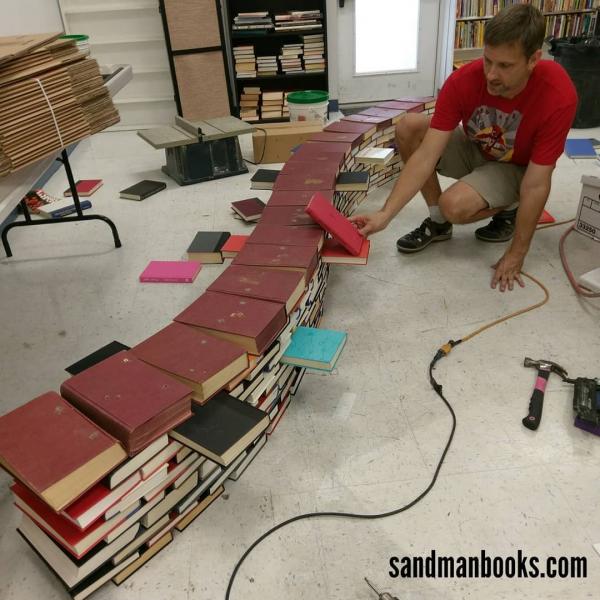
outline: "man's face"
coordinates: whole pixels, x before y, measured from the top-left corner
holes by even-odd
[[[530,75],[541,56],[541,50],[537,50],[528,60],[520,43],[495,46],[485,45],[484,50],[484,72],[486,77],[488,94],[510,98],[514,97],[524,89]]]

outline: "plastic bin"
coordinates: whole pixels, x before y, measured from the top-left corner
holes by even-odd
[[[328,93],[324,91],[314,90],[290,92],[287,97],[288,105],[290,113],[290,121],[321,121],[324,125],[327,121],[328,115]]]
[[[600,126],[600,37],[568,37],[549,40],[551,46],[550,53],[556,62],[560,64],[567,72],[575,85],[579,99],[575,119],[572,126],[576,128],[588,128]]]

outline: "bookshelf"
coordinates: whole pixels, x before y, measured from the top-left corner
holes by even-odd
[[[485,23],[495,15],[501,9],[509,5],[522,2],[532,4],[542,11],[546,20],[546,37],[584,36],[597,34],[600,28],[600,21],[598,14],[600,7],[600,0],[456,0],[456,19],[454,49],[454,61],[455,67],[481,56]]]
[[[231,66],[235,115],[244,119],[244,110],[252,112],[252,107],[241,106],[241,102],[249,102],[241,98],[244,87],[260,87],[261,93],[278,91],[287,92],[311,89],[328,91],[327,23],[326,0],[226,0],[226,15],[232,59]],[[306,64],[318,62],[318,49],[314,50],[315,56],[303,57],[300,62],[302,71],[298,72],[283,72],[281,59],[283,46],[302,44],[305,36],[322,36],[323,42],[322,54],[324,62],[322,66],[314,65],[314,71],[307,70]],[[316,20],[321,23],[321,27],[311,27],[310,23],[305,25],[306,29],[277,31],[274,27],[282,27],[281,22],[276,21],[275,15],[280,15],[292,11],[320,11],[322,18]],[[235,27],[235,17],[241,13],[253,13],[266,11],[275,25],[269,31],[239,30]],[[240,59],[238,54],[240,47],[251,47],[253,52],[257,66],[256,75],[246,76],[239,70],[239,62],[253,63],[251,58]],[[290,120],[288,116],[269,118],[263,118],[260,110],[263,105],[261,95],[256,117],[248,117],[248,123],[270,123]],[[260,74],[258,58],[276,56],[276,74],[273,62],[269,74]],[[307,43],[319,44],[319,40],[314,38]],[[290,58],[293,58],[293,50],[290,50]],[[312,61],[304,61],[307,57]]]

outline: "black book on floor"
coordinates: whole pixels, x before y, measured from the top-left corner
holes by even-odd
[[[193,416],[170,432],[171,437],[221,465],[227,466],[266,429],[269,424],[269,417],[262,411],[224,392],[220,392],[203,406],[192,404],[192,410]]]
[[[75,375],[115,354],[123,350],[129,350],[130,347],[117,341],[113,341],[108,344],[95,351],[64,369],[71,375]]]
[[[165,182],[149,180],[143,180],[133,185],[120,191],[120,197],[122,198],[140,201],[158,192],[163,190],[167,187]]]
[[[214,264],[223,263],[223,258],[221,253],[221,249],[230,236],[230,232],[212,232],[199,231],[195,236],[192,242],[188,248],[187,253],[189,260],[198,261],[207,264]]]
[[[258,169],[251,179],[251,189],[266,190],[272,190],[276,179],[280,172],[279,170]]]
[[[344,172],[339,174],[336,184],[336,191],[344,192],[345,191],[368,191],[369,187],[369,173],[365,171],[356,171],[354,172]]]

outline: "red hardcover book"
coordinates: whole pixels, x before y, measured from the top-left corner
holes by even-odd
[[[304,209],[306,205],[298,206],[267,206],[262,215],[260,221],[260,225],[300,226],[316,226],[315,221],[306,213]]]
[[[334,162],[328,162],[323,164],[302,162],[301,161],[291,162],[288,161],[283,167],[278,177],[294,175],[295,174],[313,177],[321,177],[327,179],[332,176],[337,176],[340,169],[338,165]]]
[[[85,531],[80,530],[66,518],[52,510],[28,489],[19,482],[15,482],[11,487],[11,491],[15,494],[15,505],[36,522],[38,526],[57,541],[61,546],[78,559],[85,555],[88,551],[105,538],[110,532],[121,524],[129,515],[121,513],[107,521],[101,519],[96,521]]]
[[[191,416],[191,398],[192,390],[187,386],[138,359],[132,352],[122,351],[98,363],[65,381],[61,386],[61,395],[122,442],[129,454],[133,455],[178,424]]]
[[[367,264],[370,247],[370,240],[363,238],[363,241],[360,253],[355,256],[349,253],[340,243],[333,239],[327,239],[324,244],[321,254],[322,260],[324,263],[335,264],[342,264],[363,265]]]
[[[435,96],[407,96],[399,98],[393,100],[399,102],[405,102],[412,103],[425,104],[431,102],[435,100]]]
[[[317,145],[314,152],[329,152],[338,153],[343,152],[344,156],[348,156],[351,152],[352,148],[351,144],[347,142],[334,142],[318,141],[307,141],[300,149],[305,146]]]
[[[313,196],[315,192],[311,191],[278,191],[272,193],[267,203],[267,208],[293,206],[298,206],[305,207]],[[319,190],[318,192],[331,201],[333,201],[334,190]]]
[[[318,252],[316,247],[306,246],[294,246],[248,243],[233,261],[232,265],[258,266],[258,267],[300,271],[304,274],[305,282],[310,280],[316,268],[318,260]]]
[[[60,511],[74,501],[127,458],[126,454],[116,440],[54,392],[47,392],[0,418],[0,465],[27,486],[55,511]]]
[[[238,344],[253,354],[261,354],[274,340],[285,326],[287,318],[283,304],[234,295],[214,292],[205,292],[185,310],[175,317],[175,321],[199,328],[205,332]],[[247,250],[247,245],[240,255]]]
[[[281,303],[285,305],[288,315],[304,292],[305,284],[302,273],[294,271],[285,271],[246,266],[231,265],[208,287],[208,291],[233,294]]]
[[[306,208],[306,212],[312,216],[314,220],[321,224],[324,229],[333,235],[352,255],[356,256],[360,254],[364,238],[360,234],[354,225],[329,202],[318,194],[315,194]]]
[[[392,119],[392,125],[399,120],[406,111],[399,109],[393,109],[381,107],[372,107],[362,111],[358,114],[379,117],[388,118]]]
[[[225,243],[221,249],[221,253],[224,258],[234,258],[237,254],[244,246],[250,235],[231,235]]]
[[[89,180],[78,180],[76,183],[76,189],[78,196],[83,197],[88,197],[92,195],[97,189],[103,185],[103,179],[91,179]],[[70,197],[72,195],[70,187],[64,191],[64,196]]]
[[[335,190],[336,178],[336,174],[332,169],[325,172],[316,172],[314,175],[305,171],[301,168],[289,170],[286,174],[281,173],[277,178],[273,187],[273,191],[302,191],[306,190],[315,191],[323,189]]]
[[[329,148],[322,148],[323,143],[306,143],[301,145],[291,157],[287,160],[286,164],[297,163],[326,164],[335,164],[339,169],[344,162],[348,152],[346,148],[333,150]]]
[[[376,132],[377,128],[369,123],[356,123],[349,121],[340,120],[330,124],[323,131],[330,132],[355,133],[359,133],[363,134],[364,138],[369,138]]]
[[[413,102],[393,100],[379,103],[375,106],[377,108],[407,112],[422,112],[424,107],[424,102]]]
[[[255,228],[247,243],[258,244],[289,245],[290,246],[306,246],[321,249],[324,239],[323,231],[318,227],[272,225],[259,223]]]
[[[231,205],[232,209],[245,221],[250,222],[259,220],[266,204],[257,197],[232,202]]]
[[[384,129],[388,128],[392,123],[392,119],[384,117],[371,116],[363,114],[354,114],[346,117],[343,117],[342,121],[347,121],[363,123],[368,123],[376,125],[378,131]]]
[[[210,336],[179,323],[172,323],[136,346],[130,351],[141,360],[175,377],[193,389],[193,399],[201,404],[205,402],[230,380],[248,367],[248,358],[246,352],[237,345],[227,341]]]
[[[313,141],[328,143],[349,143],[353,149],[362,142],[364,138],[364,134],[359,132],[340,132],[324,131],[312,134],[308,140],[308,142],[315,142]]]

